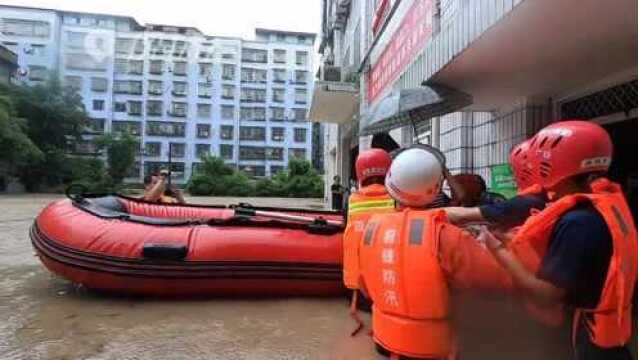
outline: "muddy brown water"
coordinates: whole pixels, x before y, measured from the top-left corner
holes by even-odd
[[[346,298],[316,299],[308,298],[254,299],[163,300],[108,296],[77,287],[48,273],[35,257],[28,238],[28,230],[37,212],[56,197],[34,195],[0,196],[0,359],[226,359],[230,360],[293,359],[349,360],[362,359],[385,359],[374,351],[370,337],[364,333],[352,338],[349,334],[354,325],[348,314],[348,302]],[[462,359],[567,359],[567,331],[563,329],[550,330],[532,323],[515,301],[498,296],[465,294],[456,296],[456,311]],[[317,207],[322,205],[313,200],[247,199],[241,201],[261,205],[276,206]],[[200,203],[237,203],[231,199],[199,199]],[[369,324],[369,316],[363,317]]]

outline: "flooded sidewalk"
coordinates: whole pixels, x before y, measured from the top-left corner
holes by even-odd
[[[355,326],[348,314],[348,300],[344,298],[316,299],[254,299],[160,300],[107,296],[79,288],[47,272],[34,255],[28,236],[28,230],[35,216],[54,196],[0,196],[0,342],[0,359],[190,359],[222,359],[229,360],[294,359],[347,360],[384,359],[375,353],[370,336],[363,332],[355,338],[348,336]],[[463,359],[567,359],[567,329],[548,330],[532,323],[516,302],[496,296],[466,296],[458,297],[456,316]],[[320,207],[321,203],[313,200],[241,199],[254,205],[309,207]],[[233,199],[196,198],[197,203],[238,203]]]

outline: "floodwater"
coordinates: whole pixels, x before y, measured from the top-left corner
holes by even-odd
[[[384,359],[375,353],[370,337],[364,332],[353,338],[348,335],[355,325],[348,315],[348,301],[344,298],[322,299],[256,299],[160,300],[107,296],[79,288],[48,273],[34,256],[28,237],[28,229],[39,210],[55,198],[48,196],[0,196],[0,359],[203,359],[251,360],[270,359],[319,359],[333,360]],[[565,329],[549,330],[534,324],[515,302],[494,296],[488,297],[465,294],[457,297],[456,321],[458,325],[462,359],[567,359],[567,333]],[[305,207],[321,205],[309,200],[298,200],[293,204],[288,200],[248,200],[255,205],[283,205]],[[198,202],[230,203],[229,199],[197,199]],[[369,316],[362,316],[369,324]]]

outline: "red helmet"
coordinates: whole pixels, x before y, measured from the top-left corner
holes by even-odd
[[[510,163],[516,184],[519,190],[523,190],[533,186],[536,182],[534,165],[532,156],[530,156],[530,140],[526,140],[513,148],[510,154]]]
[[[554,123],[541,130],[530,142],[530,151],[534,156],[537,163],[536,172],[541,185],[546,189],[550,189],[563,180],[575,175],[599,171],[606,172],[611,165],[613,146],[610,136],[600,125],[591,122],[579,120],[571,120]]]
[[[381,149],[370,149],[360,153],[356,161],[355,168],[356,166],[356,174],[360,185],[366,180],[373,177],[385,177],[390,167],[392,160],[389,154],[385,151]]]

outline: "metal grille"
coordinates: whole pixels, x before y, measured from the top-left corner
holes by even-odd
[[[606,89],[562,104],[561,111],[563,118],[575,118],[590,119],[621,112],[626,113],[635,108],[638,108],[638,80],[634,80],[629,82]]]

